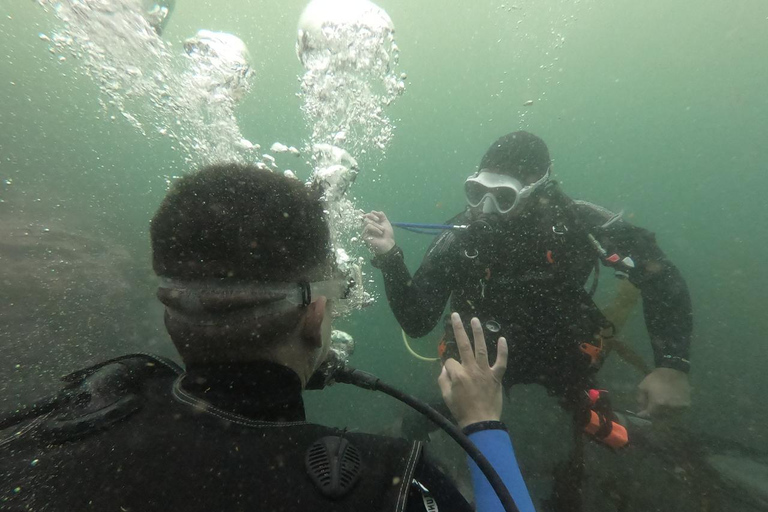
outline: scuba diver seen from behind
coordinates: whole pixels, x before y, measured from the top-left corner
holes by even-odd
[[[157,297],[163,303],[165,327],[186,367],[149,353],[121,356],[67,375],[62,394],[0,415],[0,482],[0,509],[6,511],[50,510],[217,511],[251,510],[312,511],[378,510],[383,511],[474,510],[444,473],[424,455],[422,443],[322,426],[307,421],[302,395],[331,353],[332,317],[349,311],[350,291],[355,282],[335,264],[321,190],[274,172],[240,164],[216,164],[188,174],[174,183],[151,221],[152,265],[160,280]],[[470,441],[493,465],[517,504],[503,510],[534,512],[501,417],[501,382],[506,363],[505,342],[499,340],[501,360],[490,366],[479,321],[471,321],[476,357],[457,314],[454,323],[463,361],[449,360],[439,382],[445,399]],[[488,480],[471,466],[478,511],[499,512],[502,506]]]
[[[493,143],[482,158],[479,169],[464,182],[467,208],[445,223],[462,228],[444,231],[434,240],[413,276],[405,265],[402,249],[396,244],[392,226],[384,212],[372,211],[364,216],[363,237],[375,255],[371,263],[382,271],[389,304],[403,331],[414,338],[428,334],[440,320],[447,303],[465,319],[478,316],[490,340],[503,336],[508,340],[510,358],[503,385],[539,383],[573,415],[575,427],[613,448],[626,444],[626,431],[616,423],[605,393],[598,392],[595,377],[604,356],[603,343],[615,330],[591,298],[594,291],[586,289],[591,273],[606,265],[641,291],[646,326],[650,336],[656,367],[639,385],[641,415],[652,416],[666,408],[681,408],[690,406],[689,352],[692,330],[692,312],[689,291],[679,271],[657,245],[653,233],[630,224],[602,207],[569,198],[551,176],[552,164],[545,141],[530,133],[521,131],[505,135]],[[555,491],[554,509],[570,511],[574,500],[568,491]],[[441,357],[455,357],[455,346],[448,328],[439,348]]]

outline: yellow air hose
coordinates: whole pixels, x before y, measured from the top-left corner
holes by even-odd
[[[439,358],[435,357],[435,358],[426,357],[418,354],[414,351],[410,345],[408,338],[405,332],[401,329],[402,338],[405,346],[408,352],[415,358],[422,361],[430,362],[439,361]]]

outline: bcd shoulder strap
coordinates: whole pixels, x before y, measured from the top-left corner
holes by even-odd
[[[75,371],[62,377],[65,387],[58,393],[8,413],[0,414],[0,430],[16,427],[8,438],[0,439],[0,445],[5,444],[25,434],[37,435],[49,442],[61,442],[83,436],[106,427],[131,415],[141,407],[142,401],[139,390],[145,379],[163,376],[174,377],[182,373],[181,367],[168,358],[146,353],[135,353],[112,358],[92,366]]]

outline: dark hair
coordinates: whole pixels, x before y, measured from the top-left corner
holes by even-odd
[[[524,182],[541,178],[551,164],[548,148],[542,139],[526,131],[518,131],[503,136],[493,143],[484,155],[480,163],[480,169],[492,169],[498,172],[510,175]]]
[[[330,260],[330,236],[319,193],[297,180],[251,166],[232,163],[212,165],[183,177],[173,185],[154,216],[150,229],[153,255],[153,268],[158,275],[186,280],[213,278],[231,278],[241,280],[297,280]]]

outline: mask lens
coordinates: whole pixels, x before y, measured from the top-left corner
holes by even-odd
[[[505,187],[495,188],[492,191],[495,198],[499,208],[503,212],[511,210],[515,203],[517,197],[517,193],[514,189]]]
[[[472,181],[467,181],[465,184],[465,193],[468,201],[471,206],[475,206],[479,205],[483,198],[489,191],[485,186],[479,183]]]

